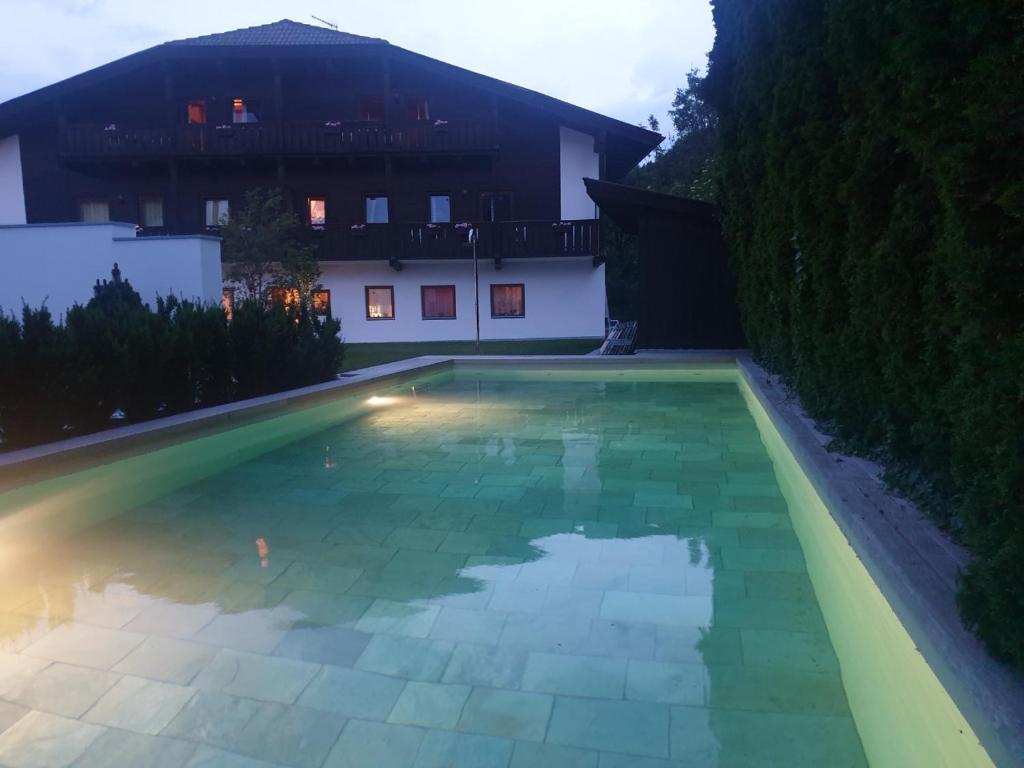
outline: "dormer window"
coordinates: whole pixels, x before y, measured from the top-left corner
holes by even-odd
[[[206,100],[190,100],[187,106],[187,116],[188,124],[193,125],[203,125],[207,123],[207,104]]]
[[[427,99],[422,97],[411,97],[406,100],[406,118],[410,121],[425,121],[429,120],[429,111]]]
[[[385,99],[381,96],[363,96],[359,98],[357,108],[357,116],[359,120],[366,121],[383,121],[385,117]]]
[[[246,99],[238,98],[234,98],[232,102],[232,120],[235,124],[258,123],[258,118],[257,114],[258,110],[256,102]]]

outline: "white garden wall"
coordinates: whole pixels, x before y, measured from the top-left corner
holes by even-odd
[[[156,296],[174,294],[184,298],[220,303],[222,291],[219,239],[205,236],[135,238],[135,225],[122,223],[0,226],[0,308],[6,313],[20,313],[23,302],[35,308],[45,303],[56,319],[75,303],[88,302],[97,279],[109,279],[114,262],[118,263],[122,274],[149,305],[154,307]]]

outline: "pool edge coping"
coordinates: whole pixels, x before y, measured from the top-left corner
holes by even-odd
[[[167,439],[197,437],[205,431],[243,424],[313,405],[323,400],[462,365],[627,369],[636,367],[718,365],[732,366],[764,410],[860,560],[997,766],[1024,765],[1024,678],[990,656],[976,637],[962,626],[955,602],[956,575],[968,559],[966,552],[952,542],[909,501],[889,494],[878,478],[877,464],[827,450],[828,436],[820,432],[802,410],[799,401],[744,352],[730,349],[673,353],[658,352],[619,357],[565,355],[537,356],[422,356],[366,368],[331,382],[193,411],[0,454],[0,490],[55,473],[53,464],[102,464],[122,458],[126,451],[147,447]],[[945,562],[937,563],[920,549],[924,545],[933,546],[932,554]]]

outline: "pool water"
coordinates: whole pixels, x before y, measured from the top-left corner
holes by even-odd
[[[34,554],[29,565],[0,575],[0,766],[259,766],[655,768],[659,766],[866,766],[838,664],[773,467],[737,384],[725,379],[676,381],[642,376],[577,376],[464,370],[375,397],[355,416],[319,429],[62,538]]]

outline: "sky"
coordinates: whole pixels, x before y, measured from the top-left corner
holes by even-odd
[[[342,31],[383,38],[396,45],[529,88],[632,123],[639,123],[652,113],[660,120],[663,134],[671,129],[666,115],[675,91],[692,67],[704,68],[714,35],[709,0],[509,0],[503,4],[478,0],[332,0],[245,0],[0,0],[0,102],[164,41],[272,22],[284,18],[315,24],[312,14],[336,24]]]

